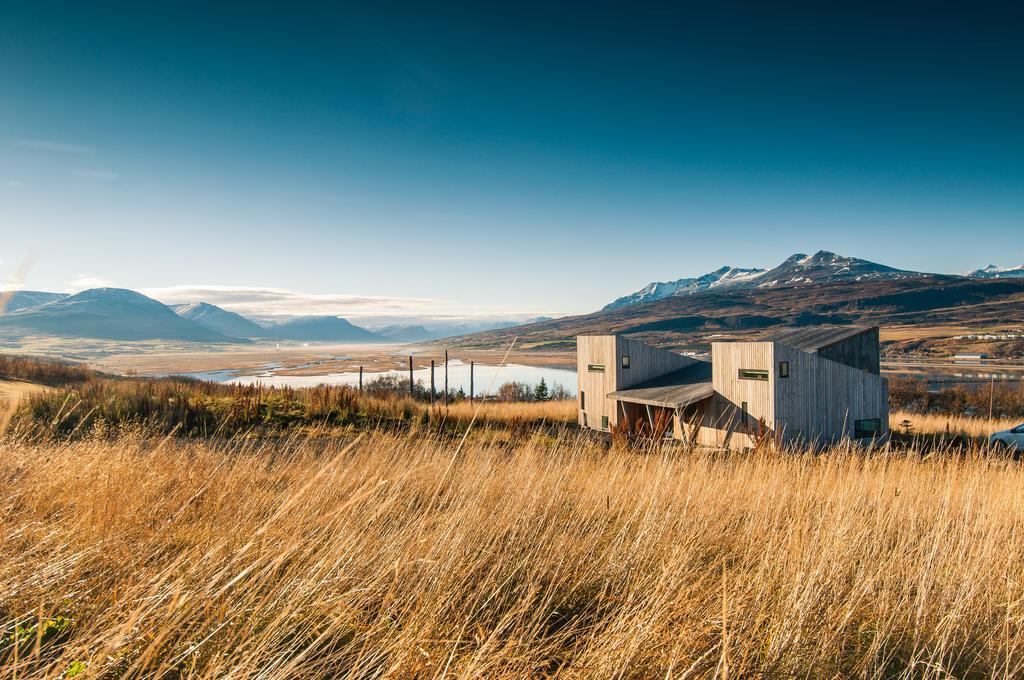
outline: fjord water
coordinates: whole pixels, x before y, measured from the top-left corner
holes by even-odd
[[[549,388],[560,385],[572,396],[576,393],[577,375],[575,370],[545,366],[532,366],[517,364],[507,364],[503,366],[478,364],[474,367],[474,391],[476,395],[493,393],[504,383],[517,381],[534,387],[543,377]],[[279,366],[271,364],[264,372],[254,375],[239,375],[234,371],[218,371],[189,374],[194,377],[206,380],[234,384],[282,387],[309,387],[321,385],[358,385],[359,372],[348,372],[319,375],[281,375],[273,373]],[[468,394],[470,389],[470,365],[453,359],[448,365],[448,386],[454,391],[461,389]],[[393,369],[388,371],[364,372],[364,384],[378,377],[389,375],[407,379],[408,369]],[[430,368],[419,368],[414,370],[414,379],[429,387]],[[444,365],[440,364],[435,367],[435,386],[440,391],[444,385]]]

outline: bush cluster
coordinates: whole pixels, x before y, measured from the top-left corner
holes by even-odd
[[[961,385],[930,392],[926,380],[897,378],[889,381],[890,410],[904,410],[912,413],[960,415],[974,417],[988,417],[990,409],[993,418],[1024,418],[1024,387],[1019,383],[995,383],[988,385]]]

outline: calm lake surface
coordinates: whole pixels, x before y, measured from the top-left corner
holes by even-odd
[[[571,395],[576,395],[577,375],[575,370],[514,364],[502,366],[486,365],[477,363],[474,370],[474,390],[476,395],[493,393],[504,383],[515,381],[534,386],[543,378],[550,388],[560,384]],[[280,365],[268,365],[262,373],[255,375],[238,375],[238,371],[230,370],[193,373],[187,374],[198,379],[231,384],[252,385],[258,384],[277,387],[311,387],[321,385],[358,385],[359,376],[357,371],[307,376],[273,374]],[[448,388],[455,391],[461,388],[468,394],[470,387],[470,365],[453,359],[448,366]],[[380,376],[389,375],[407,378],[408,370],[396,370],[375,372],[364,371],[364,384]],[[414,370],[414,380],[421,381],[428,387],[430,383],[430,367]],[[435,385],[439,391],[443,389],[445,372],[442,364],[435,367]]]

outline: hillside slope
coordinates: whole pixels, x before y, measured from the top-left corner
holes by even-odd
[[[41,305],[68,297],[66,294],[40,291],[34,291],[18,290],[16,291],[10,291],[0,292],[0,313],[10,313],[24,309]]]
[[[204,302],[182,305],[173,305],[172,309],[180,316],[199,324],[215,332],[228,336],[239,338],[254,338],[267,337],[269,334],[267,329],[238,314]]]

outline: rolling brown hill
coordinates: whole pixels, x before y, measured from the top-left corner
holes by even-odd
[[[744,334],[782,326],[865,323],[889,325],[991,324],[1024,323],[1024,279],[974,280],[956,276],[933,275],[923,278],[827,283],[814,286],[740,290],[669,298],[642,304],[464,336],[455,340],[455,346],[470,348],[491,348],[506,345],[518,336],[521,349],[573,349],[576,334],[627,333],[650,343],[681,347],[704,341],[709,335],[723,333]]]

